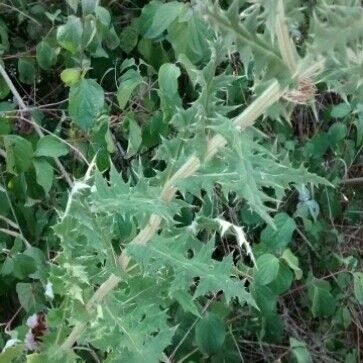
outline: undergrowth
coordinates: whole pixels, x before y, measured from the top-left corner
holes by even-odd
[[[78,0],[31,2],[17,0],[0,2],[0,230],[1,362],[82,362],[129,363],[148,362],[360,362],[362,358],[362,314],[363,294],[362,249],[363,43],[363,11],[359,0],[301,1],[297,0],[223,1],[116,1]]]

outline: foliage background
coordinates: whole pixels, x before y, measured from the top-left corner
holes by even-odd
[[[362,184],[363,108],[362,9],[359,1],[284,1],[289,34],[303,60],[322,55],[325,60],[324,70],[316,77],[313,97],[301,103],[293,93],[268,108],[255,126],[238,134],[230,122],[270,85],[272,77],[291,90],[296,88],[288,68],[281,61],[275,31],[277,1],[239,2],[220,1],[217,8],[211,2],[153,1],[108,1],[78,0],[33,2],[15,0],[0,2],[0,63],[6,74],[0,77],[0,243],[1,347],[0,362],[137,362],[142,361],[207,362],[358,362],[362,360],[362,313],[363,293],[362,252]],[[165,182],[194,153],[204,164],[193,177],[178,181],[179,194],[169,204],[160,199]],[[94,291],[112,272],[124,280],[92,313],[85,305]],[[152,213],[163,219],[163,230],[145,246],[129,245]],[[28,349],[29,317],[41,311],[45,315],[46,330],[32,351]],[[61,346],[77,323],[92,320],[72,351]],[[217,132],[229,142],[211,161],[206,160],[207,142]],[[135,264],[128,274],[121,273],[116,256],[125,248]],[[17,92],[9,88],[6,73]],[[241,13],[236,21],[234,11]]]

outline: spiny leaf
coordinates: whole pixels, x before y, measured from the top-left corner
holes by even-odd
[[[186,244],[188,241],[188,237],[177,236],[172,239],[168,239],[160,237],[155,237],[150,243],[145,246],[129,245],[127,249],[131,256],[141,263],[146,272],[150,267],[155,271],[156,266],[170,266],[174,271],[175,279],[172,284],[172,289],[177,290],[181,288],[188,289],[194,278],[200,278],[194,294],[194,299],[210,292],[217,292],[221,289],[224,293],[228,302],[234,297],[237,297],[241,303],[247,302],[254,305],[253,299],[245,289],[241,281],[231,278],[232,261],[231,256],[224,258],[221,262],[210,259],[214,249],[214,241],[212,240],[196,249],[193,257],[187,258]]]

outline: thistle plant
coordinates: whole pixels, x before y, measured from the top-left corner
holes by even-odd
[[[259,265],[254,255],[253,242],[246,236],[243,225],[238,225],[220,212],[215,204],[215,193],[228,202],[243,200],[251,211],[275,230],[279,228],[272,215],[279,207],[289,189],[308,183],[317,187],[332,185],[325,179],[308,171],[306,165],[293,165],[287,153],[268,141],[266,136],[255,127],[256,123],[286,122],[296,104],[312,104],[319,84],[323,83],[343,97],[348,89],[355,89],[363,95],[361,81],[349,73],[361,66],[362,25],[357,16],[359,4],[353,2],[347,11],[341,11],[341,7],[328,2],[316,7],[310,20],[309,31],[297,49],[291,34],[294,27],[302,21],[299,11],[300,1],[264,0],[251,2],[235,1],[223,9],[218,2],[198,1],[192,4],[151,2],[140,17],[149,18],[149,28],[144,32],[151,37],[161,22],[176,13],[181,18],[189,13],[212,37],[208,44],[209,57],[205,63],[192,60],[181,51],[175,63],[165,63],[158,69],[158,93],[162,115],[171,131],[153,150],[153,162],[147,171],[141,158],[132,162],[131,173],[121,174],[112,164],[109,171],[98,170],[95,158],[90,164],[84,177],[74,182],[64,211],[59,211],[58,223],[52,228],[60,241],[61,251],[53,258],[49,278],[55,298],[46,313],[47,328],[36,352],[27,355],[30,362],[77,362],[79,350],[92,348],[104,353],[104,362],[172,362],[178,325],[184,323],[171,315],[172,310],[182,311],[198,319],[208,310],[208,299],[220,300],[227,305],[239,305],[248,310],[260,310],[253,290]],[[247,77],[251,92],[245,105],[230,105],[225,95],[230,85]],[[231,235],[238,255],[231,254],[216,260],[214,254],[220,236]],[[327,32],[352,21],[357,31],[343,32],[330,47],[322,46]],[[245,76],[223,69],[231,54],[238,54],[243,63]],[[182,76],[188,79],[193,99],[186,105],[177,89]],[[167,25],[171,35],[177,24]],[[184,213],[188,214],[187,221],[179,218]]]

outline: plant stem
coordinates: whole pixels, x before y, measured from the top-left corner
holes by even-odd
[[[3,228],[0,228],[0,232],[1,232],[8,235],[16,238],[20,238],[25,244],[27,249],[32,247],[28,240],[20,233],[18,233],[18,232]]]
[[[340,183],[343,185],[348,185],[359,184],[363,184],[363,177],[357,177],[355,178],[350,178],[342,179]]]
[[[238,116],[233,121],[234,125],[241,131],[252,125],[266,110],[270,106],[278,100],[283,94],[286,91],[280,87],[279,83],[275,80],[271,84],[259,97]],[[168,202],[172,200],[177,190],[175,183],[192,175],[198,170],[201,165],[201,161],[193,154],[183,165],[180,169],[176,171],[166,183],[161,194],[161,200]],[[112,274],[95,292],[86,305],[86,310],[91,312],[96,304],[100,303],[106,295],[116,287],[121,280],[121,277]],[[130,243],[144,245],[152,238],[159,228],[162,220],[160,216],[153,214],[146,225]],[[218,134],[211,138],[207,145],[206,160],[211,159],[227,142],[225,138]],[[63,343],[61,347],[64,349],[70,349],[82,333],[88,322],[79,322],[74,327],[70,334]],[[123,271],[126,271],[130,260],[124,250],[118,258],[118,261]]]
[[[0,215],[0,219],[2,220],[6,223],[13,228],[17,230],[20,230],[19,226],[14,222],[8,218],[4,216]]]
[[[295,46],[290,36],[288,30],[286,23],[286,19],[284,10],[283,1],[279,0],[277,8],[277,15],[275,28],[276,32],[279,49],[283,60],[289,69],[290,73],[294,75],[297,70],[297,61],[299,57],[296,50]]]
[[[234,126],[241,131],[253,125],[256,121],[267,109],[281,98],[287,90],[287,87],[281,87],[277,80],[273,80],[263,93],[257,98],[238,116],[233,121]],[[173,199],[177,191],[176,184],[177,182],[194,174],[201,167],[201,161],[196,155],[192,155],[183,165],[180,169],[176,171],[166,183],[161,194],[161,200],[168,202]],[[104,297],[116,287],[122,278],[112,274],[95,292],[86,305],[86,310],[90,312],[94,307],[94,305],[100,303]],[[146,225],[130,243],[144,245],[152,238],[159,228],[162,220],[160,216],[153,214]],[[292,42],[289,38],[286,25],[281,25],[281,31],[276,33],[280,48],[280,52],[283,53],[282,47],[287,46],[289,49],[287,58],[283,55],[283,62],[292,62],[291,55],[295,49]],[[218,150],[226,145],[227,141],[222,135],[218,134],[209,140],[205,157],[205,162],[214,157]],[[70,349],[82,333],[86,326],[87,322],[79,322],[74,327],[71,333],[64,342],[61,347],[64,349]],[[118,259],[121,268],[126,272],[130,260],[124,249]],[[302,73],[310,73],[321,68],[320,62],[316,62],[303,70]],[[264,49],[264,44],[257,43],[255,47],[261,47],[266,53],[280,61],[280,57],[268,49]],[[284,24],[285,19],[283,5],[281,0],[279,18],[278,22]],[[298,66],[292,74],[292,79],[298,79]],[[224,18],[221,15],[222,26]],[[293,67],[293,63],[289,66]]]

